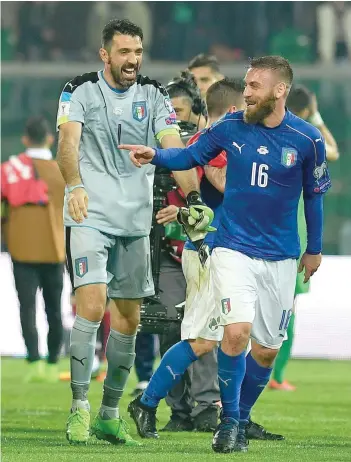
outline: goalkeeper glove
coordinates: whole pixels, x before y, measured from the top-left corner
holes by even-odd
[[[214,218],[214,212],[202,202],[200,195],[197,191],[193,191],[188,194],[187,199],[188,208],[189,208],[188,224],[193,227],[195,231],[204,231],[208,232],[213,231],[217,229],[210,226]]]
[[[211,232],[217,230],[210,226],[207,227],[208,229],[204,231],[196,230],[193,225],[189,224],[189,220],[192,220],[192,217],[188,208],[182,207],[179,210],[177,218],[178,222],[182,225],[185,232],[191,242],[193,243],[197,250],[201,264],[204,268],[207,259],[209,255],[209,248],[204,242],[207,232]]]

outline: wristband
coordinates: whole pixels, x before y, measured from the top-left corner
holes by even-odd
[[[84,185],[82,184],[77,184],[79,185],[75,185],[67,188],[68,193],[71,193],[74,189],[81,188],[85,189]]]
[[[195,205],[203,205],[201,197],[199,192],[195,191],[191,191],[187,196],[186,201],[187,199],[187,204],[188,206]]]
[[[312,115],[309,120],[311,124],[317,127],[324,125],[324,122],[320,113],[318,111]]]

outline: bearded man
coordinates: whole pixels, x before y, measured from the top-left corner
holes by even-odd
[[[66,436],[70,443],[86,443],[89,437],[90,408],[87,396],[93,364],[97,332],[105,310],[107,297],[111,300],[110,306],[111,326],[106,352],[108,366],[101,407],[92,424],[90,432],[98,438],[115,444],[138,445],[129,435],[125,421],[119,415],[119,402],[134,362],[136,333],[140,318],[140,306],[143,298],[154,294],[151,271],[149,238],[152,216],[154,165],[137,171],[131,163],[127,151],[117,148],[121,143],[145,142],[155,147],[158,142],[162,147],[183,147],[173,107],[164,86],[139,74],[143,53],[141,28],[127,20],[112,20],[103,28],[100,55],[105,69],[79,76],[66,83],[60,98],[57,122],[59,132],[58,163],[66,185],[64,220],[66,228],[66,243],[67,263],[76,297],[77,313],[72,331],[70,348],[72,401],[71,410],[67,423]],[[213,217],[213,212],[200,201],[196,171],[175,172],[175,178],[187,198],[188,205],[197,219],[198,229],[205,229]]]
[[[269,381],[274,360],[285,337],[292,310],[298,258],[300,254],[297,220],[298,203],[303,190],[304,207],[308,238],[307,247],[300,261],[299,270],[305,269],[304,280],[308,281],[317,270],[321,262],[323,215],[323,195],[331,186],[326,162],[325,143],[320,130],[286,110],[286,101],[293,79],[293,71],[288,61],[280,56],[267,56],[251,60],[245,79],[244,97],[246,104],[246,110],[227,114],[198,137],[197,142],[184,149],[155,149],[141,145],[122,145],[122,149],[129,149],[132,162],[139,168],[148,163],[174,170],[186,170],[198,165],[206,165],[224,150],[227,155],[227,168],[222,211],[211,257],[211,275],[217,312],[213,315],[224,328],[223,338],[218,351],[218,374],[222,406],[221,422],[215,432],[211,448],[216,452],[247,451],[244,432],[252,408]],[[149,393],[133,412],[140,433],[158,404],[160,396]],[[182,374],[197,357],[201,338],[190,342],[189,356],[176,369],[177,376]],[[252,346],[250,353],[246,356],[246,350],[250,337]]]

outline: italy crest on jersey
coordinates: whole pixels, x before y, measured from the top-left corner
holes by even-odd
[[[297,152],[295,149],[286,147],[282,148],[281,163],[287,168],[293,167],[296,164],[297,160]]]
[[[75,259],[75,267],[76,275],[81,278],[88,272],[88,261],[87,257],[80,257],[82,258]]]
[[[222,313],[225,315],[229,314],[231,311],[231,307],[230,298],[226,298],[221,300],[222,309]]]
[[[140,101],[138,102],[133,102],[132,106],[132,110],[133,118],[136,120],[141,122],[142,121],[147,117],[147,114],[146,101]]]

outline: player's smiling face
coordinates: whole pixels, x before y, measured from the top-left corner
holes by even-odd
[[[248,71],[244,80],[245,84],[244,96],[246,107],[244,111],[244,120],[248,123],[254,124],[262,121],[274,111],[276,104],[277,97],[275,88],[277,83],[275,73],[269,69],[262,69],[250,68]]]
[[[111,74],[116,84],[117,88],[126,89],[134,84],[141,66],[143,52],[142,43],[140,37],[136,36],[133,37],[128,35],[115,34],[113,38],[110,50],[106,50],[108,53],[108,61],[107,63],[110,67]]]

